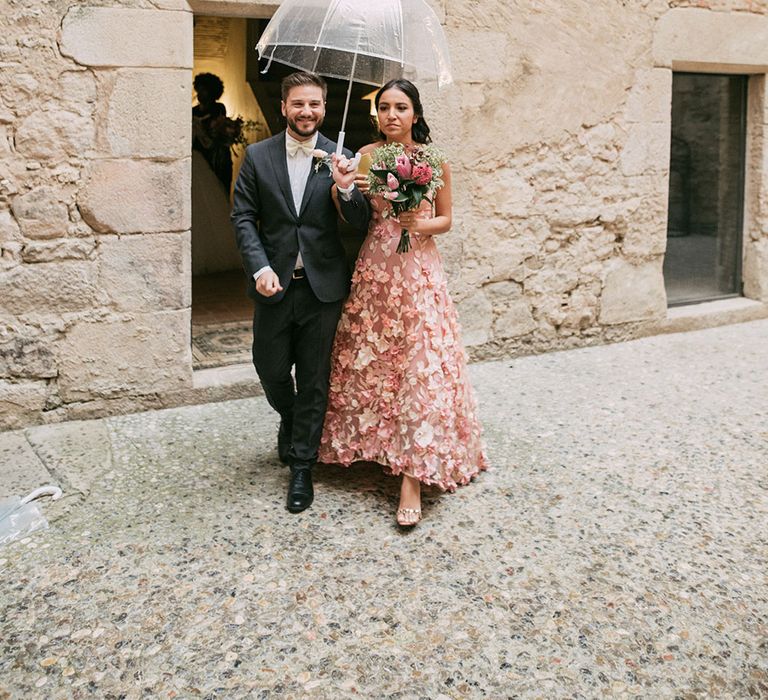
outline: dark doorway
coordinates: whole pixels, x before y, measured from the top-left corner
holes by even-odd
[[[665,284],[669,305],[678,305],[741,295],[741,263],[744,187],[747,76],[677,73],[673,75],[672,122],[667,245],[664,267]]]

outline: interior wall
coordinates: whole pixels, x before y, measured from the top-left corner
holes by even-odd
[[[229,118],[240,117],[257,125],[254,130],[246,132],[249,142],[255,142],[270,135],[266,121],[246,78],[246,20],[242,18],[199,17],[195,17],[195,49],[193,74],[208,72],[218,75],[224,83],[224,93],[220,100],[225,106]],[[231,197],[231,190],[228,197],[216,190],[214,174],[205,171],[207,165],[201,157],[193,159],[193,193],[192,270],[194,275],[205,274],[240,268],[241,262],[228,219]],[[245,151],[244,147],[237,147],[233,155],[233,184],[237,176]]]
[[[233,118],[239,116],[246,120],[257,122],[259,128],[249,134],[250,142],[257,141],[271,135],[265,119],[252,90],[246,80],[246,69],[245,56],[248,49],[255,51],[255,47],[246,47],[246,18],[201,18],[200,19],[228,23],[228,29],[225,55],[221,57],[205,56],[195,51],[193,73],[212,72],[219,76],[224,82],[225,90],[221,100],[227,110],[227,115]],[[244,149],[239,149],[238,156],[233,162],[235,178],[242,161]]]

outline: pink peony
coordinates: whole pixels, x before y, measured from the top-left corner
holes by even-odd
[[[422,162],[415,165],[412,170],[412,176],[417,185],[428,185],[432,178],[432,167],[427,163]]]
[[[398,195],[397,192],[391,191],[392,192],[387,192],[383,194],[384,199],[392,200],[396,199]]]
[[[388,173],[387,178],[387,183],[388,187],[392,190],[396,190],[399,186],[399,182],[393,173]]]
[[[410,160],[405,154],[396,157],[396,169],[398,174],[401,178],[406,179],[410,178],[412,173],[412,165]]]

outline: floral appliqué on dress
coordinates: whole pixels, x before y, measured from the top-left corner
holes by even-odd
[[[439,253],[431,235],[411,235],[412,249],[404,255],[396,252],[402,229],[396,220],[380,217],[372,223],[355,265],[350,296],[345,304],[334,341],[328,405],[318,460],[347,466],[356,461],[378,462],[394,475],[404,473],[451,492],[487,468],[473,392],[467,376],[466,357],[461,341],[455,308],[450,297]],[[379,196],[371,201],[378,212],[387,206]],[[428,202],[421,207],[425,216],[432,216]]]

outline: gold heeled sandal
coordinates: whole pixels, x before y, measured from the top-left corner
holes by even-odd
[[[402,527],[414,527],[421,519],[422,512],[421,509],[407,508],[398,508],[396,512],[396,522]],[[400,516],[405,516],[408,521],[403,523]],[[415,516],[414,520],[410,522],[410,516]]]

